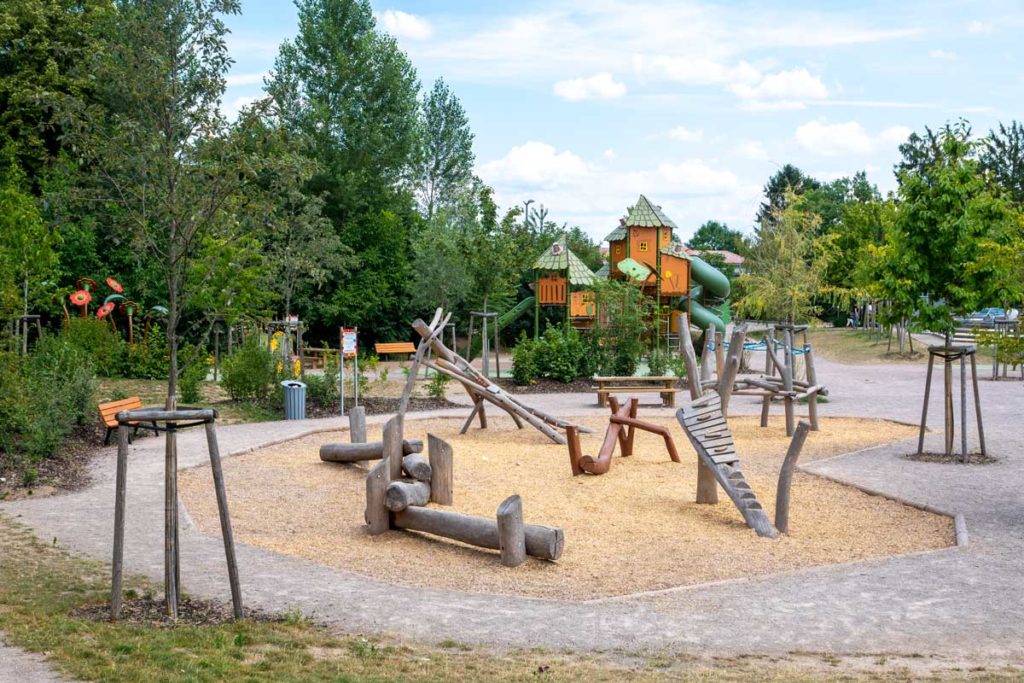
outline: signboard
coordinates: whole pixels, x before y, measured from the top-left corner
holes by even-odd
[[[299,323],[299,315],[289,315],[287,322],[290,327],[297,327]]]
[[[357,356],[358,347],[357,338],[357,328],[341,328],[341,342],[343,353],[346,358]]]

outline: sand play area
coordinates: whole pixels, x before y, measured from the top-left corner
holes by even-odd
[[[607,475],[571,477],[567,451],[532,429],[517,430],[508,419],[491,420],[491,428],[458,435],[463,419],[407,420],[404,437],[425,439],[428,432],[447,440],[454,447],[454,503],[451,510],[493,518],[499,502],[515,492],[522,497],[525,522],[564,528],[566,549],[558,563],[532,559],[513,570],[500,566],[496,553],[413,532],[390,531],[374,538],[364,533],[365,468],[320,462],[317,449],[324,442],[349,440],[346,432],[318,434],[228,459],[223,463],[236,541],[396,583],[456,590],[576,600],[613,596],[947,547],[955,542],[951,520],[800,472],[794,478],[790,519],[791,533],[775,541],[756,537],[724,493],[717,505],[696,505],[696,455],[673,418],[644,418],[670,428],[683,462],[671,463],[660,437],[638,431],[634,457],[616,457]],[[776,479],[789,440],[779,424],[761,430],[755,417],[730,418],[742,469],[770,518],[774,516]],[[914,436],[913,427],[877,420],[823,418],[820,432],[810,434],[800,462],[805,462]],[[204,533],[220,535],[216,504],[210,492],[210,470],[204,466],[180,473],[180,491],[187,510]],[[578,420],[596,431],[582,436],[582,453],[597,455],[608,418],[591,417]],[[380,439],[380,426],[369,426],[369,439]]]

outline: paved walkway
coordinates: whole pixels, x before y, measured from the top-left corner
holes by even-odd
[[[814,463],[807,469],[856,482],[872,489],[965,515],[971,541],[968,547],[667,591],[659,594],[582,602],[566,602],[396,586],[245,545],[238,548],[246,604],[279,611],[297,609],[350,632],[383,633],[431,642],[443,640],[527,647],[646,650],[666,648],[695,654],[778,653],[796,651],[933,653],[952,656],[1024,658],[1024,493],[1024,432],[1020,417],[1024,383],[984,381],[981,386],[989,447],[1000,462],[985,467],[914,463],[898,457],[914,446],[908,442]],[[5,503],[0,508],[48,539],[54,537],[72,551],[108,560],[112,534],[114,449],[109,449],[93,466],[93,482],[87,490],[61,497]],[[820,359],[817,372],[831,388],[830,402],[822,405],[822,414],[919,420],[925,364],[845,366]],[[162,440],[145,437],[133,446],[129,469],[126,569],[162,581]],[[182,576],[187,592],[228,599],[226,572],[219,538],[204,536],[188,524],[182,532]],[[313,421],[240,425],[219,429],[222,452],[234,454],[317,430],[337,429],[343,421],[333,418]],[[536,395],[528,399],[537,406],[566,416],[599,412],[591,395]],[[200,431],[179,436],[182,468],[200,464],[206,457]],[[757,413],[757,400],[738,396],[733,402],[735,412]],[[932,424],[938,426],[940,398],[933,391]]]
[[[3,641],[3,634],[0,632],[0,683],[57,683],[68,680],[56,673],[43,656],[26,652],[20,649],[6,645]]]

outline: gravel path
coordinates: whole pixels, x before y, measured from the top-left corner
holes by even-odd
[[[22,650],[5,644],[3,640],[3,634],[0,632],[0,683],[57,683],[70,680],[57,674],[41,655],[26,652]]]
[[[844,653],[889,652],[1020,659],[1024,654],[1024,601],[1021,597],[1024,501],[1019,484],[1024,473],[1024,435],[1020,420],[1022,383],[981,382],[989,448],[1000,460],[988,466],[960,466],[911,462],[900,456],[914,448],[911,442],[887,446],[808,465],[808,470],[843,479],[891,495],[965,515],[971,541],[969,546],[913,555],[590,602],[572,602],[470,594],[392,585],[247,546],[238,548],[246,604],[273,610],[297,609],[348,631],[394,634],[428,642],[444,640],[528,647],[645,650],[666,648],[695,654],[782,653],[798,650]],[[1,504],[0,509],[73,551],[104,559],[109,558],[112,530],[114,448],[94,463],[93,483],[87,490],[60,497]],[[889,418],[909,422],[919,420],[925,368],[924,364],[848,366],[821,360],[817,371],[831,389],[830,403],[822,405],[822,414]],[[162,580],[162,440],[147,437],[136,442],[129,460],[126,568]],[[182,575],[186,590],[197,595],[228,599],[226,573],[220,539],[200,535],[183,514]],[[316,421],[239,425],[219,429],[221,452],[235,454],[315,430],[337,429],[344,422],[334,418]],[[529,402],[561,415],[602,414],[591,395],[536,395]],[[207,458],[199,431],[179,435],[181,467],[193,466]],[[755,413],[760,405],[754,399],[738,397],[733,402],[735,412]],[[940,416],[940,399],[933,390],[932,416]],[[650,407],[644,414],[671,414],[670,410]],[[773,414],[772,428],[781,428],[781,416]],[[932,448],[941,448],[935,435],[928,438]],[[459,409],[430,415],[466,413]]]

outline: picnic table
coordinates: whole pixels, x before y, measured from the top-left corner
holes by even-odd
[[[623,393],[633,394],[644,393],[659,393],[666,407],[675,407],[675,394],[681,390],[675,387],[678,378],[673,376],[628,377],[616,376],[596,376],[591,379],[596,383],[598,406],[605,407],[608,402],[608,395]]]

